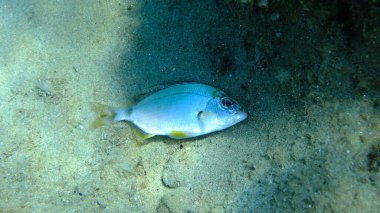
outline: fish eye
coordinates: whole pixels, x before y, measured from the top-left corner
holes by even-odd
[[[222,98],[221,102],[223,107],[226,108],[230,108],[234,103],[234,101],[227,97],[223,97],[225,98]]]

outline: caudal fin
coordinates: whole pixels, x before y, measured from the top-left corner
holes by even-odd
[[[93,105],[92,110],[97,113],[98,117],[93,121],[91,126],[92,128],[96,128],[119,121],[128,120],[130,114],[127,108],[116,108],[110,107],[104,104],[101,104],[97,103]]]
[[[97,118],[92,122],[91,127],[92,128],[96,128],[109,124],[113,123],[116,115],[115,109],[104,104],[96,103],[95,103],[92,108],[92,109],[96,114],[97,112]]]

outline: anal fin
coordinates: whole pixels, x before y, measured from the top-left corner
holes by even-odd
[[[155,134],[152,134],[144,132],[143,131],[138,129],[134,129],[135,136],[136,134],[138,137],[138,139],[143,140],[145,140],[155,136]]]

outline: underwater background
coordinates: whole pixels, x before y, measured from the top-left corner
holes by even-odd
[[[310,212],[380,212],[380,0],[374,0],[187,0],[66,0],[0,0],[0,212],[74,212]],[[92,110],[93,103],[102,103],[112,106],[127,106],[138,96],[157,86],[173,84],[178,82],[199,82],[219,88],[237,99],[250,114],[248,119],[226,130],[201,137],[184,140],[175,140],[164,137],[153,137],[144,145],[138,144],[133,132],[134,127],[126,123],[119,123],[96,129],[89,128],[96,115]]]

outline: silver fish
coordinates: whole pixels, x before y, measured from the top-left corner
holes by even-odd
[[[149,138],[158,135],[163,135],[178,139],[189,138],[198,136],[225,129],[247,118],[247,113],[242,110],[240,105],[236,101],[229,97],[222,91],[216,88],[206,85],[198,83],[184,83],[171,86],[154,93],[144,98],[131,107],[127,108],[111,108],[104,105],[99,105],[96,110],[100,114],[93,124],[93,127],[98,127],[108,123],[123,121],[128,121],[132,123],[141,130],[143,139]]]

